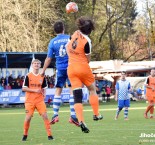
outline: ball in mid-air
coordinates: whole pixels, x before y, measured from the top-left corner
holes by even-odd
[[[69,13],[73,13],[78,12],[78,5],[74,2],[69,2],[66,6],[66,12]]]

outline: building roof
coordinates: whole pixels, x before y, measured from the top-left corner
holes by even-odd
[[[147,61],[127,62],[123,62],[123,60],[111,60],[107,61],[91,61],[89,64],[91,69],[92,69],[94,76],[95,74],[96,79],[105,79],[110,81],[112,82],[115,80],[112,78],[120,76],[121,72],[124,71],[129,72],[127,73],[140,72],[138,73],[143,72],[148,72],[151,70],[149,69],[155,68],[155,61]]]
[[[110,60],[108,61],[93,61],[89,63],[90,67],[93,71],[93,73],[109,73],[118,72],[125,71],[130,72],[141,71],[145,70],[145,71],[155,67],[155,61],[148,61],[132,62],[123,62],[123,60]]]

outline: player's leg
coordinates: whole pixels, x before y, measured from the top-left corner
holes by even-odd
[[[82,64],[84,65],[78,64],[75,65],[77,66],[72,66],[71,68],[71,64],[68,68],[68,75],[71,82],[71,83],[73,90],[74,97],[75,103],[74,107],[76,112],[77,117],[80,124],[81,128],[83,132],[88,133],[89,131],[85,124],[84,123],[83,109],[82,100],[83,95],[82,93],[82,89],[81,89],[83,84],[87,86],[90,91],[90,94],[89,101],[93,109],[94,115],[94,120],[98,120],[103,118],[99,113],[98,109],[99,107],[99,101],[98,97],[96,93],[95,80],[91,70],[88,64]],[[83,69],[84,68],[86,69]]]
[[[126,99],[128,100],[124,100],[124,107],[125,105],[124,112],[124,119],[127,120],[128,120],[128,109],[130,106],[130,99]]]
[[[110,94],[107,94],[107,101],[110,102]]]
[[[46,105],[45,105],[44,101],[41,102],[36,104],[36,108],[40,115],[42,116],[44,123],[45,128],[47,133],[48,139],[48,140],[52,140],[53,138],[50,125],[50,122],[47,115]]]
[[[56,88],[54,97],[53,102],[53,110],[54,114],[51,120],[51,124],[54,124],[59,121],[58,112],[59,114],[59,109],[61,105],[61,101],[62,103],[61,99],[61,95],[62,89],[64,85],[65,80],[63,76],[63,71],[57,70],[56,75],[56,82],[55,86]]]
[[[96,93],[96,90],[95,83],[90,84],[92,85],[87,86],[88,89],[90,94],[89,98],[89,102],[93,110],[94,116],[93,115],[93,120],[95,120],[95,121],[103,119],[103,116],[99,114],[99,99]]]
[[[146,109],[144,113],[144,118],[148,119],[146,118],[148,118],[147,114],[151,109],[152,107],[153,109],[154,105],[153,100],[150,99],[148,100],[149,104]]]
[[[106,102],[105,96],[106,98],[105,94],[102,94],[103,102]]]
[[[150,110],[150,119],[154,119],[154,115],[153,117],[154,113],[154,110],[155,98],[153,98],[152,107]]]
[[[78,73],[79,69],[80,71],[81,64],[79,67],[78,65],[76,66],[71,67],[69,66],[67,71],[69,79],[71,83],[74,97],[74,110],[75,108],[76,115],[78,119],[79,124],[81,128],[82,132],[87,133],[89,133],[89,130],[84,122],[83,110],[82,97],[83,99],[82,87],[82,83],[80,79],[79,78],[78,74],[81,74],[81,72]]]
[[[76,113],[79,123],[79,124],[81,128],[82,132],[87,133],[89,133],[89,130],[84,122],[83,110],[82,99],[83,95],[82,90],[82,88],[78,88],[73,90],[74,98],[74,102],[75,102],[74,106]]]
[[[53,112],[54,112],[53,116],[51,120],[51,124],[56,124],[54,123],[59,122],[59,119],[58,115],[61,104],[62,100],[61,102],[61,96],[62,88],[60,88],[56,87],[55,93],[53,101]]]
[[[118,100],[118,107],[116,112],[115,119],[116,121],[118,118],[120,113],[124,106],[124,100]]]
[[[154,118],[153,113],[154,115],[154,104],[150,110],[150,119],[153,119]]]
[[[28,130],[29,132],[31,118],[33,115],[34,109],[35,111],[35,106],[33,104],[29,103],[25,103],[25,112],[26,114],[24,122],[24,127],[23,125],[24,131],[22,141],[26,141],[28,136]]]
[[[86,65],[85,68],[86,69],[81,72],[83,72],[80,77],[81,80],[86,87],[87,85],[87,87],[89,91],[89,102],[92,108],[93,112],[94,116],[93,114],[93,120],[95,120],[95,121],[103,119],[103,116],[99,114],[99,98],[97,94],[96,93],[95,79],[89,66]]]
[[[67,77],[67,82],[68,86],[70,89],[70,96],[69,100],[70,110],[70,117],[69,122],[76,125],[77,126],[79,126],[79,123],[77,118],[76,115],[74,107],[74,99],[73,92],[71,88],[71,84],[68,78],[68,75]]]

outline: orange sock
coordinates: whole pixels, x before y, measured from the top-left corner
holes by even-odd
[[[51,130],[50,123],[48,119],[47,119],[43,121],[45,122],[44,123],[46,131],[48,136],[51,136]]]
[[[154,106],[151,105],[147,106],[147,108],[145,112],[146,114],[150,111],[149,110]]]
[[[28,131],[30,126],[30,121],[24,121],[24,135],[28,135]]]
[[[78,103],[74,104],[74,107],[76,114],[77,117],[79,122],[82,122],[80,121],[84,122],[83,110],[83,106],[82,103]]]
[[[94,115],[97,115],[98,117],[99,113],[99,100],[97,95],[93,95],[95,96],[89,96],[89,102],[93,110]]]
[[[154,112],[154,106],[152,106],[150,110],[150,114],[152,114],[153,116]]]

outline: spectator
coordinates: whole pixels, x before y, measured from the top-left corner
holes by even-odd
[[[138,88],[136,92],[138,97],[138,99],[142,99],[142,89],[140,88]]]
[[[5,78],[1,78],[1,85],[5,86],[6,84],[6,79]]]
[[[96,81],[96,92],[98,96],[100,95],[100,91],[98,81]]]
[[[12,89],[10,85],[10,84],[9,82],[6,86],[5,84],[5,90],[11,90]]]
[[[104,85],[103,86],[101,91],[103,103],[104,102],[108,101],[106,99],[106,89]]]
[[[16,89],[17,87],[17,85],[15,81],[13,80],[10,85],[11,85],[11,87],[12,89]]]
[[[110,102],[110,99],[111,89],[109,85],[107,85],[106,90],[107,102]]]
[[[20,83],[21,82],[16,82],[16,89],[21,89],[22,87]]]
[[[24,80],[24,76],[22,76],[20,80],[20,84],[22,87]]]
[[[10,74],[10,76],[8,78],[8,83],[9,81],[10,85],[13,80],[12,74]]]

